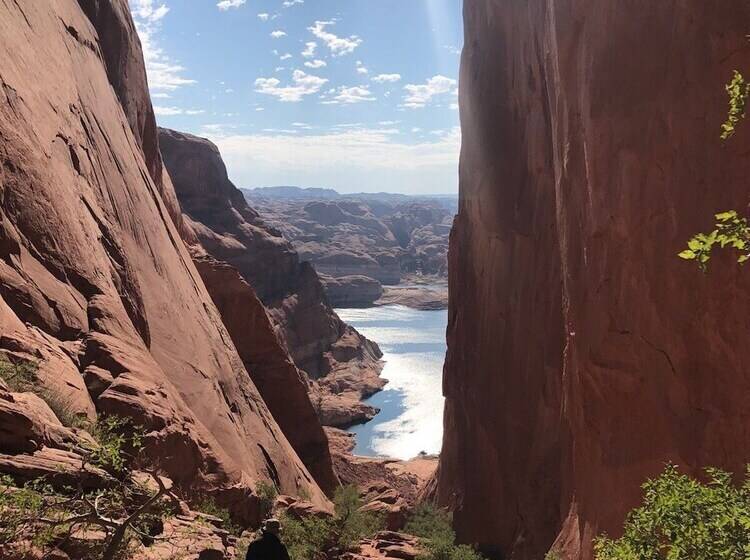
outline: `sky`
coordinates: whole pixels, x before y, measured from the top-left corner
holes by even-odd
[[[159,125],[209,138],[219,146],[234,184],[244,188],[281,185],[334,188],[342,192],[399,192],[411,194],[457,193],[460,136],[457,98],[459,57],[462,45],[461,0],[129,0],[144,52],[152,99]]]

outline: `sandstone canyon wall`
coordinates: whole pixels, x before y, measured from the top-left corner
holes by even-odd
[[[276,230],[267,225],[228,178],[226,168],[217,147],[208,140],[172,130],[159,129],[160,144],[166,167],[172,177],[187,228],[192,229],[200,244],[210,256],[234,266],[245,283],[253,288],[264,305],[284,350],[289,352],[297,366],[317,382],[309,388],[321,419],[328,424],[347,425],[372,415],[373,409],[360,404],[359,400],[382,387],[383,381],[379,378],[381,353],[378,347],[340,319],[330,306],[316,272],[310,263],[302,262],[290,243]],[[301,422],[300,414],[310,406],[308,396],[300,394],[308,378],[302,373],[302,386],[298,381],[282,384],[258,381],[263,396],[293,443],[300,440],[291,431],[311,430],[310,423]],[[238,337],[245,337],[248,326],[231,319],[230,332],[242,355],[244,345],[238,342]],[[310,460],[323,454],[324,435],[319,425],[315,430],[316,451],[304,453]],[[215,300],[222,299],[223,282],[206,281]],[[224,315],[237,316],[234,298],[219,306]],[[295,393],[294,402],[300,402],[301,412],[291,408],[290,393]],[[256,367],[254,375],[259,379],[264,373]],[[264,387],[278,396],[264,393]]]
[[[448,353],[443,387],[446,395],[445,438],[438,483],[439,498],[454,507],[457,531],[462,540],[479,544],[496,558],[539,560],[552,546],[563,559],[591,559],[591,538],[601,531],[618,534],[627,511],[641,501],[640,484],[672,460],[693,474],[710,464],[741,472],[750,457],[750,441],[747,437],[750,349],[747,343],[750,276],[728,260],[715,262],[707,276],[675,257],[691,234],[710,228],[713,212],[743,206],[748,198],[750,132],[746,127],[723,146],[718,137],[726,112],[724,85],[733,70],[750,68],[749,27],[750,5],[740,0],[711,3],[695,0],[680,2],[561,0],[532,1],[464,0],[466,42],[462,58],[460,99],[463,135],[460,178],[460,209],[451,238]]]
[[[131,416],[148,430],[148,450],[179,485],[218,492],[219,501],[249,518],[256,514],[251,494],[258,480],[271,480],[284,494],[306,493],[323,506],[326,499],[286,439],[256,389],[180,236],[187,235],[170,179],[162,168],[140,45],[125,0],[51,0],[47,2],[0,2],[0,143],[0,351],[12,359],[39,362],[41,382],[66,395],[80,413],[92,418],[97,411]]]

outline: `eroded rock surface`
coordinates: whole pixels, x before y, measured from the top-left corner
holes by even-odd
[[[252,496],[257,480],[270,480],[286,493],[307,492],[316,503],[327,504],[324,496],[284,436],[257,391],[180,237],[185,232],[171,182],[161,166],[139,41],[125,1],[61,0],[53,2],[4,2],[0,6],[0,210],[0,347],[16,357],[33,354],[45,386],[65,385],[80,414],[91,416],[94,410],[132,417],[148,431],[148,450],[176,483],[216,491],[220,501],[248,519],[257,514]]]
[[[466,44],[462,60],[460,97],[463,134],[460,207],[451,242],[450,282],[451,296],[444,389],[447,397],[444,442],[439,475],[439,498],[452,506],[459,537],[509,560],[539,560],[553,545],[562,559],[592,558],[591,540],[598,532],[620,533],[626,512],[641,502],[641,483],[672,460],[693,474],[710,464],[741,473],[750,453],[750,440],[746,437],[749,351],[746,341],[750,276],[727,259],[718,259],[707,276],[675,257],[691,234],[711,227],[713,212],[746,205],[750,134],[746,126],[724,146],[718,138],[727,108],[723,85],[736,69],[750,67],[750,48],[745,38],[750,7],[740,0],[709,4],[696,0],[677,3],[566,1],[501,2],[490,0],[465,1]]]
[[[386,285],[398,285],[408,273],[441,278],[447,276],[447,260],[448,238],[456,200],[449,197],[413,197],[388,193],[340,195],[336,191],[285,187],[270,187],[242,191],[246,197],[271,225],[281,231],[299,253],[302,260],[312,262],[319,273],[330,277],[366,276]]]

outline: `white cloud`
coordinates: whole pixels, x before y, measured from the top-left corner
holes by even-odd
[[[330,49],[332,56],[342,56],[353,52],[362,43],[362,39],[355,35],[348,37],[340,37],[327,31],[325,27],[335,25],[335,21],[316,21],[314,25],[308,29],[313,35],[322,41]]]
[[[273,38],[276,39],[281,38],[287,35],[287,33],[281,30],[275,30],[269,35]]]
[[[456,80],[440,75],[436,75],[428,80],[425,84],[408,84],[403,87],[407,93],[404,99],[403,107],[410,108],[423,108],[436,96],[443,94],[452,92],[456,84]]]
[[[397,82],[401,80],[401,75],[397,73],[391,74],[380,74],[372,78],[372,81],[379,83],[393,83]]]
[[[457,127],[444,135],[414,144],[399,142],[391,129],[370,129],[357,125],[347,126],[326,134],[298,135],[264,133],[249,135],[215,134],[210,137],[219,147],[236,184],[247,187],[266,184],[324,184],[343,190],[381,190],[385,184],[394,192],[456,192],[460,134]]]
[[[362,61],[357,60],[359,61],[356,61],[356,67],[357,73],[362,74],[368,74],[370,71],[366,68],[362,62]]]
[[[261,21],[268,21],[270,17],[270,14],[266,13],[258,13],[257,16]]]
[[[368,101],[374,101],[375,98],[368,88],[359,86],[349,87],[342,86],[336,90],[336,94],[332,99],[321,102],[324,104],[350,104]]]
[[[246,0],[222,0],[217,3],[217,6],[220,10],[225,11],[229,10],[231,8],[237,8],[241,6],[246,3]]]
[[[276,78],[258,78],[255,82],[256,92],[274,96],[283,102],[299,102],[305,96],[317,93],[328,80],[312,75],[307,74],[300,70],[295,70],[292,77],[293,85],[281,86],[281,82]]]
[[[173,62],[158,44],[158,35],[161,28],[161,21],[168,13],[169,9],[166,4],[156,5],[153,0],[129,0],[135,25],[141,42],[150,89],[156,91],[172,91],[186,85],[195,84],[195,80],[184,77],[185,68]]]
[[[282,55],[279,57],[282,61],[290,59],[293,57],[290,53],[284,53],[286,54]]]
[[[327,64],[324,60],[316,59],[311,61],[307,61],[303,64],[307,67],[315,69],[321,68],[327,66]]]
[[[317,42],[305,42],[305,49],[301,53],[302,56],[306,58],[313,58],[317,47]]]
[[[295,5],[299,5],[304,4],[304,0],[285,0],[282,5],[287,8],[291,7]]]
[[[172,116],[185,114],[186,115],[195,115],[202,114],[206,111],[197,109],[188,109],[186,110],[178,107],[170,106],[157,106],[153,106],[154,112],[157,116]]]

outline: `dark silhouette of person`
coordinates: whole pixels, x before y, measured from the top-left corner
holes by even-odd
[[[271,518],[265,521],[262,528],[261,536],[251,543],[247,551],[246,560],[290,560],[286,547],[280,540],[279,535],[281,528],[280,522],[276,519]]]

